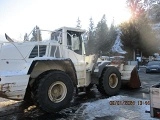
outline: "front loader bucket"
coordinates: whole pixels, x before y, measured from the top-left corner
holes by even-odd
[[[133,89],[138,88],[140,88],[141,84],[138,73],[136,66],[130,65],[124,65],[124,69],[121,71],[120,71],[122,75],[121,80],[122,78],[122,87],[133,88]]]
[[[128,84],[128,87],[131,88],[140,88],[141,84],[138,73],[136,66],[132,71],[131,74],[130,80]]]

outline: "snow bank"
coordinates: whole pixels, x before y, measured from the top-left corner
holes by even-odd
[[[98,117],[115,116],[119,116],[119,118],[130,119],[148,119],[148,118],[152,119],[149,113],[145,113],[145,111],[150,111],[150,105],[149,105],[145,103],[149,101],[150,100],[138,99],[125,96],[114,96],[107,99],[103,99],[93,102],[86,103],[81,106],[81,107],[85,106],[85,108],[83,112],[83,116],[85,120],[93,120],[97,118]],[[132,105],[111,105],[112,100],[113,101],[115,102],[118,101],[122,101],[120,102],[127,101],[132,101],[136,104]],[[141,105],[139,105],[140,102],[138,101],[142,101],[144,103]]]

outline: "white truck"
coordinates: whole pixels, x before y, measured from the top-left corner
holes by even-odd
[[[110,96],[115,95],[119,92],[121,85],[121,77],[129,81],[130,81],[132,71],[134,66],[129,67],[125,73],[125,66],[121,65],[120,70],[115,67],[106,65],[105,62],[97,67],[95,67],[96,59],[95,55],[86,56],[83,38],[85,31],[77,28],[63,27],[58,29],[54,31],[50,31],[50,38],[45,40],[42,38],[41,34],[42,30],[37,27],[30,33],[33,33],[29,35],[33,35],[31,39],[27,36],[25,36],[25,41],[21,42],[14,42],[9,36],[5,34],[6,38],[9,42],[7,43],[2,43],[0,47],[0,97],[16,100],[34,101],[37,106],[44,111],[52,113],[60,110],[68,106],[73,97],[73,93],[75,89],[79,92],[85,91],[85,88],[89,88],[91,84],[96,84],[99,92]],[[137,80],[134,80],[134,84]]]

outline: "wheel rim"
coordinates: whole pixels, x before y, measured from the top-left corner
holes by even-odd
[[[109,85],[111,88],[115,88],[116,87],[118,83],[118,79],[116,74],[111,74],[109,77]]]
[[[67,91],[66,85],[62,82],[61,81],[57,81],[52,84],[51,85],[49,88],[48,93],[49,98],[52,102],[56,103],[60,102],[66,97]]]

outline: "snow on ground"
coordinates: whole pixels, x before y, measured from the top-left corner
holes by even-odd
[[[0,98],[0,112],[4,112],[11,109],[15,109],[14,108],[19,106],[19,104],[16,104],[20,102],[18,101],[16,101],[3,98]]]
[[[83,116],[85,119],[86,120],[96,120],[96,118],[104,118],[116,117],[116,120],[154,120],[157,118],[151,118],[150,113],[145,113],[145,111],[150,111],[150,105],[147,105],[147,102],[150,100],[138,99],[126,96],[122,96],[118,95],[120,96],[114,96],[107,99],[103,99],[93,102],[86,103],[81,106],[81,107],[85,107],[84,111],[83,112]],[[120,104],[125,104],[127,100],[128,101],[132,101],[136,104],[133,105],[110,105],[112,101],[116,102],[120,101],[122,103]],[[138,105],[139,101],[142,101],[143,104],[142,105]]]
[[[20,101],[11,100],[3,98],[0,97],[0,108],[3,107],[5,107],[19,102]]]
[[[0,107],[5,107],[13,104],[18,103],[18,101],[10,100],[5,100],[7,101],[0,102]]]

